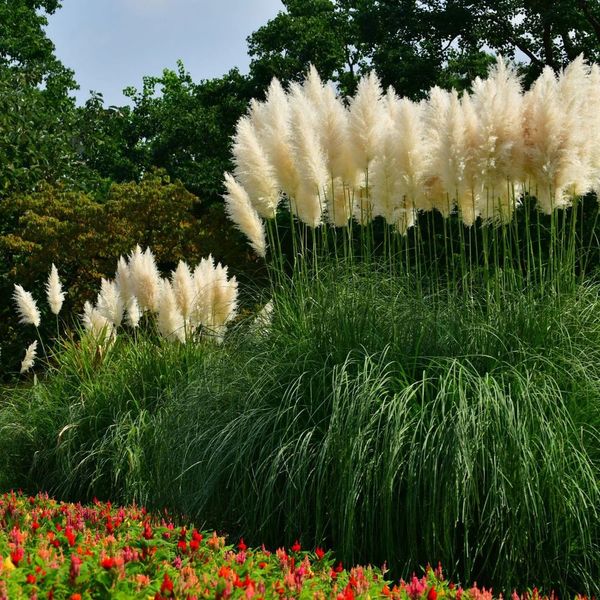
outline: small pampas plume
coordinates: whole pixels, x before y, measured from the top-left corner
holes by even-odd
[[[112,344],[116,338],[116,332],[112,323],[107,319],[87,300],[84,304],[84,311],[81,318],[85,329],[93,339],[96,345],[101,346],[108,346]]]
[[[172,288],[177,302],[177,306],[183,317],[185,322],[188,324],[194,304],[196,291],[194,285],[193,278],[188,265],[184,261],[180,260],[175,271],[172,272],[171,281]]]
[[[252,206],[249,197],[245,190],[229,173],[224,173],[227,194],[224,196],[225,204],[225,210],[228,216],[239,230],[246,236],[255,252],[263,259],[266,255],[266,251],[267,247],[264,226],[259,216]]]
[[[19,313],[19,322],[25,324],[31,324],[38,328],[40,324],[41,318],[37,305],[30,292],[25,291],[23,287],[15,283],[14,287],[13,298],[16,304],[18,315]]]
[[[227,276],[228,268],[219,264],[215,267],[212,281],[212,285],[208,295],[210,299],[210,319],[207,326],[211,334],[217,342],[221,342],[227,325],[237,315],[238,301],[238,284],[235,276],[228,280]]]
[[[185,344],[185,326],[183,317],[177,306],[177,301],[172,286],[168,279],[163,279],[161,283],[160,299],[157,320],[157,326],[160,333],[163,337],[171,341],[179,341]]]
[[[33,341],[28,347],[26,351],[25,356],[21,364],[20,375],[26,372],[32,368],[34,364],[36,356],[37,345],[37,341]]]
[[[213,283],[215,270],[214,269],[214,261],[211,254],[207,258],[203,258],[195,267],[193,273],[194,286],[196,291],[194,308],[191,315],[191,323],[194,328],[205,325],[209,322],[211,313],[211,291]]]
[[[100,314],[116,327],[120,325],[122,321],[124,310],[124,303],[117,284],[113,281],[102,278],[101,283],[101,290],[97,297],[96,308]]]
[[[141,313],[148,310],[152,312],[157,312],[159,300],[161,278],[152,253],[148,247],[144,253],[138,244],[131,254],[130,253],[128,266],[129,270],[129,279],[132,293],[137,299]]]
[[[351,153],[357,168],[367,171],[371,162],[375,157],[380,146],[382,131],[382,92],[380,82],[375,72],[371,71],[368,76],[362,77],[358,84],[356,93],[351,102],[349,112],[349,140]]]
[[[249,117],[243,117],[237,122],[236,131],[233,140],[233,158],[235,166],[234,174],[246,190],[255,209],[262,218],[269,219],[274,218],[280,198],[279,190],[274,176],[273,169],[267,157],[264,149],[260,144],[255,127]]]
[[[329,181],[329,177],[326,167],[325,156],[320,143],[318,114],[307,98],[301,86],[293,83],[290,102],[291,127],[295,161],[301,182],[291,202],[292,209],[301,221],[313,228],[318,227],[321,223],[324,207],[324,193]]]
[[[123,305],[127,307],[133,296],[133,294],[130,276],[129,267],[125,258],[121,256],[118,261],[115,277],[115,281],[122,299]]]
[[[56,266],[52,262],[51,270],[46,285],[47,298],[52,313],[56,315],[59,314],[63,304],[65,296],[65,292],[62,291],[62,287]]]
[[[136,297],[132,297],[129,302],[126,309],[126,321],[129,326],[133,328],[138,327],[142,314]]]

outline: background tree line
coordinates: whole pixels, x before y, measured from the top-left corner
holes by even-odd
[[[194,82],[181,63],[157,76],[144,76],[141,88],[126,88],[129,106],[106,106],[100,93],[93,92],[83,106],[76,106],[72,93],[78,87],[73,72],[56,58],[54,46],[44,31],[48,16],[61,8],[59,0],[0,0],[0,375],[14,371],[23,346],[15,327],[10,297],[16,279],[41,296],[50,264],[55,261],[68,285],[77,290],[92,290],[100,276],[112,276],[116,257],[140,241],[165,250],[157,254],[165,267],[184,254],[191,263],[209,252],[227,263],[238,276],[259,277],[261,267],[224,218],[221,200],[223,171],[231,169],[229,145],[236,121],[244,113],[251,98],[261,96],[273,76],[285,83],[301,79],[309,64],[314,64],[324,79],[332,80],[344,96],[353,93],[359,76],[375,68],[385,86],[392,85],[399,94],[421,99],[432,85],[466,89],[477,75],[484,75],[497,52],[517,62],[527,85],[548,65],[557,71],[582,52],[591,62],[600,60],[600,0],[282,0],[285,9],[247,38],[251,62],[248,75],[233,69],[219,78]],[[73,309],[90,296],[72,294]]]

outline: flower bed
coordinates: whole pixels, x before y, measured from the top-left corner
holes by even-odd
[[[74,600],[89,598],[257,598],[334,598],[342,600],[381,597],[422,600],[492,599],[492,592],[473,587],[465,590],[444,580],[441,568],[429,569],[423,577],[393,585],[384,579],[384,571],[371,567],[355,567],[348,570],[321,548],[306,552],[297,541],[289,550],[281,548],[274,553],[264,549],[249,549],[242,539],[234,547],[215,532],[200,532],[193,527],[175,526],[168,515],[151,515],[142,507],[115,508],[109,503],[96,502],[91,506],[58,502],[42,494],[32,498],[10,492],[0,497],[0,598],[67,598]],[[535,589],[520,598],[543,600]]]

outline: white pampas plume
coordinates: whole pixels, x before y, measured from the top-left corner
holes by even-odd
[[[133,328],[138,328],[141,317],[141,311],[137,300],[135,297],[131,297],[126,310],[126,320],[127,324]]]
[[[226,326],[237,314],[238,300],[237,302],[238,290],[238,284],[235,276],[228,280],[227,275],[228,268],[219,264],[215,267],[210,294],[210,320],[207,326],[217,342],[222,341]]]
[[[444,217],[448,217],[455,204],[454,199],[455,195],[454,190],[450,193],[447,187],[448,181],[454,178],[449,174],[453,169],[454,165],[449,164],[449,147],[451,143],[449,130],[450,94],[435,85],[430,91],[425,107],[423,116],[424,122],[425,142],[429,155],[426,183],[433,207],[439,211]]]
[[[51,270],[46,285],[47,298],[52,313],[56,315],[59,314],[63,304],[65,296],[65,292],[62,291],[62,287],[56,266],[52,262]]]
[[[171,285],[168,279],[163,279],[161,285],[160,298],[157,319],[157,326],[159,331],[162,336],[171,341],[179,341],[185,344],[185,333],[184,320],[182,315],[178,309],[176,298]]]
[[[233,140],[233,159],[235,166],[234,174],[246,190],[255,209],[261,217],[268,219],[274,218],[280,197],[278,188],[271,165],[262,146],[259,141],[255,127],[249,117],[241,117],[237,123],[236,130]]]
[[[350,104],[349,115],[349,136],[350,148],[356,165],[359,169],[367,170],[371,162],[375,157],[380,146],[382,130],[382,92],[379,80],[375,72],[371,71],[368,76],[362,77],[358,84],[356,93]]]
[[[227,194],[224,196],[225,204],[225,210],[228,216],[239,230],[248,238],[252,247],[259,256],[264,258],[266,255],[267,244],[266,243],[264,226],[259,216],[252,206],[249,197],[245,190],[229,173],[224,173]]]
[[[115,276],[115,281],[122,299],[123,305],[127,307],[133,296],[132,287],[130,277],[129,267],[125,258],[121,256],[118,261]]]
[[[212,292],[212,287],[215,273],[212,255],[210,255],[206,258],[203,258],[195,268],[193,274],[194,285],[196,290],[194,307],[191,316],[191,322],[193,327],[203,326],[208,324],[211,318]]]
[[[159,300],[161,278],[157,268],[153,254],[149,248],[143,253],[138,244],[129,257],[129,270],[131,290],[134,296],[136,296],[140,309],[142,313],[148,310],[152,312],[157,312]]]
[[[113,324],[107,319],[87,300],[84,304],[84,311],[81,318],[85,329],[92,337],[95,343],[99,346],[110,345],[116,339],[116,333]]]
[[[15,283],[14,287],[13,298],[16,304],[18,314],[20,318],[18,322],[25,324],[31,324],[39,328],[41,317],[37,305],[30,292],[25,291],[23,287]]]
[[[569,174],[572,169],[578,170],[579,158],[574,150],[569,129],[572,125],[568,107],[563,106],[558,80],[550,67],[546,67],[529,91],[525,94],[523,118],[524,135],[525,139],[526,173],[529,179],[528,184],[531,194],[537,197],[539,208],[548,215],[555,209],[567,206],[569,201],[564,195],[565,188],[571,183]]]
[[[193,278],[188,265],[184,261],[180,260],[175,271],[172,274],[171,281],[173,292],[175,296],[178,308],[187,324],[189,321],[195,300],[196,291],[194,285]]]
[[[509,67],[502,57],[498,57],[497,63],[490,71],[486,79],[476,78],[473,84],[472,104],[476,115],[476,130],[467,124],[467,137],[476,154],[476,159],[481,198],[480,203],[482,216],[486,219],[506,220],[510,218],[514,211],[516,197],[520,195],[522,182],[524,177],[523,168],[524,153],[522,124],[523,120],[523,99],[521,83],[515,70]],[[465,104],[467,113],[471,107]],[[472,118],[467,114],[466,118],[468,122]],[[464,96],[463,101],[470,97]]]
[[[37,345],[37,341],[33,341],[28,347],[26,351],[24,359],[22,360],[20,372],[22,374],[26,372],[31,369],[35,361]]]
[[[324,194],[329,178],[326,167],[324,153],[320,143],[318,114],[305,95],[301,86],[293,83],[290,101],[290,106],[292,142],[297,170],[300,175],[300,184],[291,202],[292,209],[301,221],[314,228],[320,225],[324,208]]]
[[[586,104],[584,120],[589,126],[589,144],[590,160],[592,176],[592,187],[597,196],[600,201],[600,119],[597,118],[600,113],[600,66],[597,64],[593,64],[589,76],[587,89],[585,96],[588,101]]]
[[[101,290],[97,297],[96,307],[99,313],[114,325],[118,327],[121,323],[123,317],[124,309],[123,300],[116,282],[102,278],[101,283]]]
[[[300,180],[294,161],[293,151],[291,143],[290,112],[287,94],[277,79],[274,77],[267,91],[264,107],[265,112],[268,116],[266,128],[257,131],[261,146],[267,154],[279,190],[283,191],[289,197],[294,197]]]
[[[423,105],[402,97],[398,102],[389,105],[393,122],[395,146],[394,153],[396,158],[397,178],[397,193],[405,199],[405,205],[422,211],[431,210],[431,202],[426,193],[426,183],[428,163],[428,149],[426,145],[423,127]]]

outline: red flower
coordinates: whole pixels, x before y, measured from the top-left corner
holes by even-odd
[[[244,539],[242,537],[241,539],[237,546],[240,551],[244,551],[247,549],[247,545],[244,543]]]
[[[293,545],[292,544],[291,550],[294,552],[298,552],[301,550],[301,546],[298,540],[297,539]]]
[[[75,554],[72,554],[71,557],[70,569],[69,573],[71,584],[74,584],[75,580],[79,575],[81,569],[82,559]]]
[[[173,582],[171,578],[169,577],[168,573],[164,573],[163,581],[161,585],[160,592],[161,594],[165,594],[167,592],[172,593],[173,591]]]
[[[34,584],[36,583],[36,579],[35,575],[31,574],[28,574],[26,578],[27,583],[30,584]]]
[[[18,566],[20,561],[23,559],[25,553],[23,548],[19,546],[19,547],[15,548],[10,554],[10,556],[12,563],[16,566]]]
[[[67,526],[65,531],[65,535],[67,539],[70,546],[72,547],[75,543],[76,535],[73,531],[72,527],[68,526]]]
[[[180,539],[182,540],[178,541],[177,548],[179,550],[183,553],[186,553],[187,551],[187,544],[185,540],[184,539]]]
[[[437,600],[437,593],[434,587],[431,587],[429,591],[427,596],[427,600]]]
[[[189,544],[190,549],[191,551],[195,551],[198,550],[199,546],[199,541],[195,539],[192,539]]]
[[[260,561],[258,565],[261,569],[267,568],[266,567],[268,563],[264,561]]]
[[[144,524],[144,529],[142,534],[145,539],[148,540],[152,538],[153,536],[153,532],[151,527],[148,521],[147,520]]]
[[[81,594],[77,593],[72,593],[70,597],[70,600],[82,600]]]
[[[325,552],[322,548],[318,547],[317,547],[315,551],[315,553],[317,557],[318,560],[320,560],[324,557],[325,553]]]
[[[40,526],[39,522],[36,520],[34,520],[31,525],[31,529],[32,528],[34,532],[37,531],[37,530]]]
[[[111,557],[103,557],[101,561],[101,565],[103,568],[108,570],[114,567],[114,559]]]

